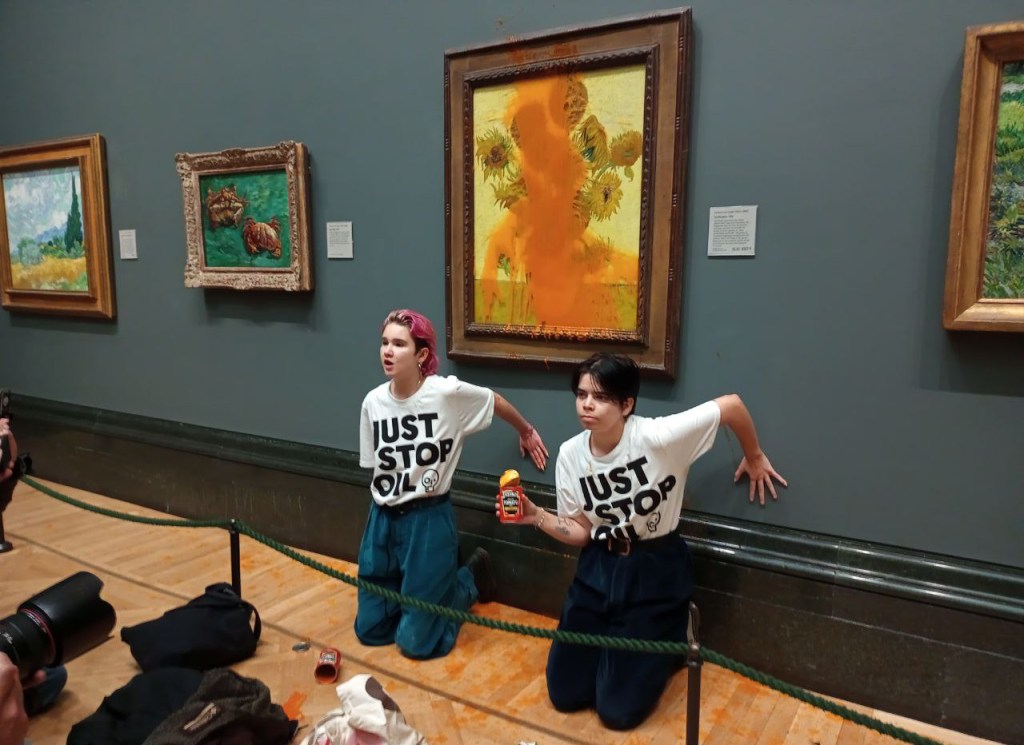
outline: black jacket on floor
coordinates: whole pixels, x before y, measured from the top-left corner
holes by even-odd
[[[145,745],[287,745],[293,736],[297,723],[288,719],[280,705],[272,703],[269,690],[261,681],[241,676],[228,668],[209,670],[204,676],[199,688],[180,711],[167,718],[145,741]]]
[[[183,668],[162,668],[136,675],[129,683],[105,698],[97,711],[74,726],[68,736],[68,745],[286,745],[295,733],[296,723],[289,720],[280,706],[271,702],[269,689],[259,680],[243,677],[228,669],[215,669],[205,673]]]
[[[168,667],[136,675],[130,682],[104,699],[97,711],[72,727],[67,740],[68,745],[141,745],[160,724],[174,713],[180,710],[199,688],[204,673],[191,669]]]

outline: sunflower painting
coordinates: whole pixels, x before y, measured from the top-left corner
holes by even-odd
[[[637,332],[644,118],[645,66],[639,64],[587,72],[569,72],[473,89],[473,221],[474,322],[557,333]]]

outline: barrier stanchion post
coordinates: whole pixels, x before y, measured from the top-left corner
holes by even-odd
[[[230,540],[232,586],[235,592],[241,597],[240,553],[240,544],[238,527],[236,519],[231,519],[229,528]]]
[[[698,608],[694,603],[689,602],[689,611],[687,664],[688,672],[687,695],[686,736],[686,745],[698,745],[700,713],[701,679],[702,658],[700,650],[699,633],[699,623],[700,617]]]

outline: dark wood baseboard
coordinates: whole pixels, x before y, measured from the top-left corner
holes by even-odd
[[[1002,742],[1024,742],[1024,709],[1010,692],[1024,690],[1024,570],[946,557],[687,512],[682,527],[694,556],[706,645],[764,671],[814,690]],[[354,561],[368,507],[368,476],[351,452],[234,433],[30,397],[16,397],[13,410],[21,449],[32,453],[36,473],[42,477],[190,518],[233,517],[280,541],[309,550]],[[494,477],[460,472],[452,488],[464,552],[479,544],[492,552],[502,602],[556,617],[575,568],[575,553],[532,530],[503,527],[493,518]],[[544,485],[527,485],[542,505],[554,506],[553,489]]]

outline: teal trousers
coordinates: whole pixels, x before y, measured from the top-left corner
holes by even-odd
[[[467,611],[479,597],[472,574],[466,567],[458,567],[458,538],[451,501],[403,513],[372,503],[358,554],[358,578],[431,603]],[[363,644],[377,646],[395,643],[404,655],[417,659],[429,659],[447,655],[455,644],[461,623],[426,612],[407,608],[364,589],[359,589],[355,633]]]

